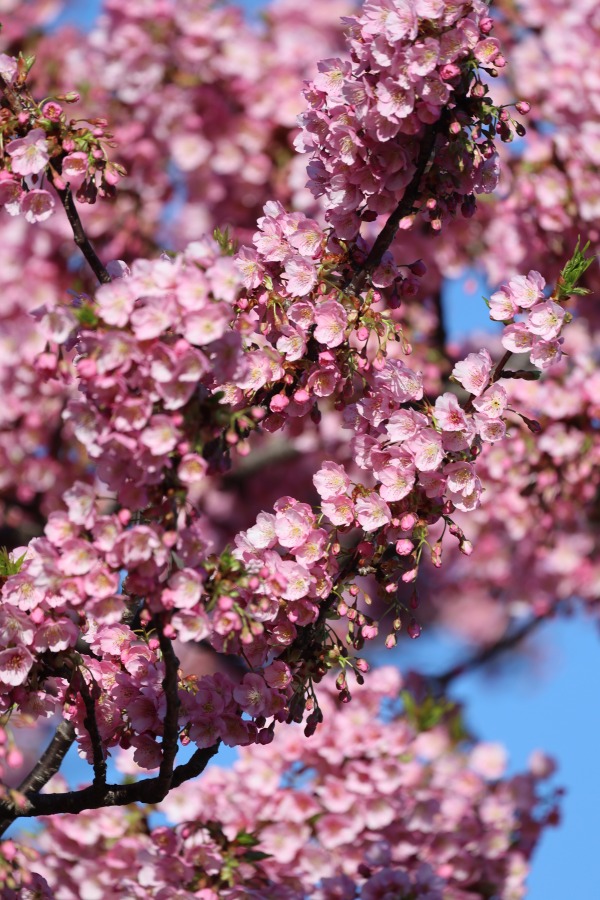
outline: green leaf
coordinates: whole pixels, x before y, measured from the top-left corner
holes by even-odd
[[[237,845],[253,847],[260,843],[259,839],[253,835],[247,832],[242,831],[238,834],[235,839],[234,843],[239,844]]]
[[[456,714],[456,705],[447,699],[428,695],[419,705],[409,692],[403,691],[400,696],[403,702],[405,715],[412,726],[419,732],[428,731],[437,725],[450,714]]]
[[[564,266],[557,282],[556,295],[559,300],[564,300],[573,295],[584,295],[590,292],[587,288],[576,287],[577,283],[596,259],[596,255],[587,256],[586,254],[590,244],[589,240],[581,250],[579,237],[571,258]]]
[[[272,858],[272,854],[270,854],[260,851],[249,850],[241,857],[244,861],[251,862],[256,862],[261,861],[265,859]]]
[[[18,574],[25,559],[26,554],[25,553],[19,558],[13,561],[10,557],[10,553],[5,546],[0,549],[0,577],[8,577],[12,575]]]
[[[218,227],[214,230],[213,235],[221,250],[224,254],[230,256],[235,254],[237,250],[237,243],[230,235],[229,228],[226,227],[222,230]]]
[[[79,307],[73,307],[73,312],[80,325],[85,328],[96,328],[98,324],[99,320],[93,307],[91,304],[85,304]]]

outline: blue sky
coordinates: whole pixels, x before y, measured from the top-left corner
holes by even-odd
[[[559,772],[555,780],[567,789],[563,805],[564,818],[560,827],[547,833],[535,858],[527,896],[531,900],[558,900],[600,897],[600,867],[593,862],[600,852],[600,769],[598,763],[598,747],[600,743],[600,718],[597,688],[600,684],[599,630],[593,621],[581,615],[572,619],[547,623],[535,638],[543,660],[541,671],[519,665],[494,682],[478,673],[455,681],[454,695],[466,704],[468,725],[484,740],[502,742],[509,749],[512,772],[524,768],[531,751],[538,748],[554,754],[559,762]],[[427,672],[439,672],[460,656],[461,648],[451,641],[424,636],[408,646],[403,642],[400,659],[397,653],[392,659],[403,668],[418,667]],[[459,281],[450,286],[445,297],[450,337],[458,337],[466,331],[484,327],[489,322],[486,309],[480,297],[485,287],[466,297]],[[93,0],[73,0],[60,20],[71,19],[87,29],[95,17],[99,4]],[[87,777],[76,759],[70,768],[73,777]],[[245,7],[255,12],[262,4],[256,0],[246,0]],[[224,765],[232,758],[229,754],[221,758]]]

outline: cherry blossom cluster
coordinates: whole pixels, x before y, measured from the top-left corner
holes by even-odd
[[[164,896],[175,891],[210,900],[247,897],[296,900],[307,897],[317,900],[374,900],[391,895],[408,900],[465,900],[484,885],[496,895],[516,900],[524,896],[529,861],[543,830],[558,820],[554,794],[543,784],[554,772],[554,762],[539,751],[531,755],[529,772],[506,777],[506,753],[500,745],[455,741],[460,712],[456,706],[431,729],[397,714],[402,680],[397,671],[386,667],[374,673],[367,686],[357,692],[350,720],[327,679],[319,688],[319,701],[326,713],[324,725],[308,740],[290,730],[281,731],[270,746],[243,749],[232,770],[213,769],[196,782],[174,790],[160,807],[173,827],[159,826],[150,830],[139,807],[130,817],[111,810],[46,820],[46,829],[35,841],[38,856],[30,867],[58,896],[75,897],[79,891],[140,897]],[[124,773],[135,774],[129,758],[118,761]],[[309,776],[299,776],[295,768],[300,754]],[[379,718],[384,705],[389,709],[385,719]]]
[[[93,303],[83,296],[79,307],[63,306],[39,311],[41,329],[50,346],[43,360],[50,373],[56,365],[58,350],[76,335],[75,372],[82,397],[71,399],[64,414],[91,459],[97,460],[97,474],[109,488],[119,491],[121,503],[137,510],[148,504],[154,486],[161,486],[172,469],[174,482],[185,490],[203,479],[208,463],[201,453],[207,443],[222,432],[211,416],[200,412],[217,388],[236,373],[242,379],[242,346],[239,334],[231,330],[238,279],[232,258],[220,255],[216,242],[209,240],[191,245],[183,256],[134,263],[130,271],[120,263],[113,266],[119,276],[97,290]]]
[[[352,430],[351,452],[358,481],[345,467],[333,461],[325,462],[313,479],[321,501],[318,521],[310,507],[289,497],[281,498],[273,512],[260,514],[255,525],[236,538],[237,555],[251,571],[259,571],[267,555],[271,565],[279,566],[283,557],[294,574],[294,599],[309,598],[315,589],[307,565],[320,559],[333,547],[342,575],[335,610],[350,619],[349,642],[357,648],[377,634],[377,625],[360,608],[363,596],[351,578],[345,578],[348,555],[356,554],[354,565],[360,574],[375,574],[389,601],[393,624],[387,641],[392,645],[402,621],[397,588],[416,581],[423,551],[428,548],[435,567],[441,565],[442,535],[433,544],[429,531],[439,522],[458,538],[460,549],[469,556],[473,547],[452,517],[453,511],[470,512],[479,508],[483,487],[474,464],[484,445],[500,442],[506,435],[507,389],[498,381],[503,377],[528,377],[528,372],[504,372],[504,363],[494,367],[488,350],[482,350],[455,364],[451,377],[470,394],[462,404],[457,394],[447,390],[433,402],[424,396],[422,375],[397,358],[382,358],[371,363],[359,357],[364,388],[353,403],[349,397],[343,412],[345,426]],[[492,315],[496,312],[498,299],[516,291],[520,284],[531,292],[532,316],[555,315],[561,324],[565,314],[562,307],[552,301],[534,303],[544,284],[540,274],[532,272],[526,278],[516,279],[492,297]],[[344,534],[358,527],[363,539],[351,547],[344,546]],[[409,611],[409,632],[418,636],[418,625]],[[265,584],[259,589],[268,596],[274,586]],[[350,595],[340,596],[347,588]]]
[[[124,857],[106,844],[107,871],[92,866],[69,819],[59,844],[76,869],[51,847],[40,871],[67,895],[69,876],[105,880],[100,892],[168,895],[175,887],[209,898],[255,896],[375,899],[386,894],[460,900],[489,885],[509,898],[522,896],[524,871],[541,826],[535,815],[535,779],[501,781],[501,757],[495,748],[475,748],[466,762],[444,729],[421,736],[406,720],[369,730],[379,703],[362,694],[368,710],[353,733],[337,703],[350,700],[349,669],[360,688],[369,665],[353,655],[381,629],[363,578],[374,576],[384,597],[388,646],[402,626],[418,637],[416,581],[424,554],[441,566],[442,530],[454,535],[464,556],[472,551],[463,531],[467,516],[480,523],[484,488],[514,464],[515,488],[489,521],[517,533],[527,513],[521,494],[538,474],[542,507],[558,495],[556,463],[562,459],[573,496],[591,500],[592,481],[584,491],[583,430],[559,423],[533,453],[528,435],[518,435],[514,450],[499,450],[519,394],[506,388],[532,372],[506,372],[506,357],[526,349],[539,369],[561,358],[561,292],[546,299],[540,273],[518,276],[490,298],[491,317],[504,322],[505,360],[495,366],[487,349],[470,353],[453,367],[452,378],[468,395],[448,389],[428,397],[426,374],[399,356],[407,350],[396,308],[417,289],[423,265],[401,266],[385,253],[364,293],[348,287],[364,256],[358,227],[405,201],[408,230],[418,187],[423,211],[435,229],[461,204],[471,213],[473,192],[492,190],[497,178],[494,135],[507,139],[515,125],[504,108],[492,106],[478,71],[504,64],[484,4],[381,0],[351,22],[351,62],[326,60],[308,93],[311,105],[301,143],[311,140],[313,188],[325,197],[330,227],[272,201],[265,206],[253,244],[234,257],[229,241],[201,239],[177,256],[107,267],[113,281],[65,306],[46,296],[34,345],[8,404],[7,420],[28,419],[16,447],[1,443],[14,473],[22,448],[35,449],[46,410],[55,425],[63,398],[69,397],[63,421],[85,450],[100,484],[74,483],[39,538],[12,555],[16,570],[3,585],[0,619],[0,709],[40,719],[62,711],[98,778],[98,760],[119,746],[147,771],[162,765],[170,739],[197,746],[271,744],[277,723],[303,721],[315,740],[313,757],[295,732],[283,739],[277,774],[292,778],[299,746],[316,773],[289,828],[296,800],[275,784],[284,813],[262,801],[239,825],[241,781],[205,780],[213,811],[190,812],[197,822],[154,832],[110,813],[77,819],[126,845]],[[273,70],[251,74],[257,41],[228,55],[218,42],[235,32],[237,17],[196,3],[131,3],[126,11],[110,0],[110,16],[93,40],[97,60],[113,62],[103,83],[124,104],[120,133],[137,163],[143,198],[117,207],[132,222],[138,209],[150,211],[143,225],[129,225],[134,236],[155,230],[170,182],[152,177],[170,157],[183,173],[220,167],[228,184],[264,178],[283,136],[250,140]],[[60,97],[35,105],[24,88],[28,59],[4,55],[4,94],[27,107],[3,114],[5,194],[10,211],[43,224],[35,233],[43,244],[49,208],[42,179],[46,174],[60,193],[79,178],[81,201],[109,191],[120,170],[106,160],[110,137],[102,119],[67,122]],[[324,412],[351,435],[334,460],[323,461],[321,434],[315,483],[320,507],[287,493],[234,538],[234,550],[214,554],[210,495],[236,447],[242,455],[274,431],[302,437]],[[166,648],[177,638],[244,661],[239,678],[188,674]],[[543,584],[560,575],[560,591],[577,589],[572,565],[593,545],[578,533],[537,555]],[[17,500],[37,502],[37,486],[54,501],[72,459],[57,428],[54,467],[35,459]],[[249,110],[245,131],[234,142],[220,132],[219,78],[235,82]],[[30,889],[15,875],[27,865],[20,851],[6,844],[6,889]],[[148,40],[154,29],[174,32],[179,67],[161,46]],[[223,184],[211,178],[205,209],[224,209]],[[246,783],[268,758],[259,751],[240,765]],[[168,80],[196,79],[192,102]],[[367,686],[380,699],[398,694],[390,674],[387,687]],[[504,562],[507,549],[483,534],[483,545]],[[190,174],[185,214],[201,201]],[[260,205],[258,188],[231,207]],[[111,231],[101,213],[89,220],[98,234]],[[6,341],[14,356],[22,333],[16,325]],[[329,668],[338,676],[321,695],[318,686]],[[347,736],[366,758],[347,757]],[[536,757],[536,775],[548,774],[550,763]],[[36,410],[37,377],[45,400]],[[397,777],[398,799],[385,786]],[[237,799],[225,806],[230,783]],[[206,142],[194,139],[206,124]]]
[[[319,256],[324,238],[319,229],[302,215],[288,216],[277,206],[268,207],[255,243],[265,255],[275,246],[281,285],[253,252],[242,251],[237,261],[246,278],[259,282],[240,298],[235,262],[209,241],[193,244],[183,256],[112,269],[120,276],[77,305],[39,312],[50,356],[74,342],[76,373],[84,400],[71,400],[66,412],[105,484],[118,494],[120,510],[102,516],[96,488],[78,483],[64,495],[66,511],[51,514],[42,539],[31,542],[22,569],[5,582],[0,677],[4,705],[47,715],[63,704],[77,725],[80,747],[92,758],[85,691],[98,692],[97,730],[102,746],[136,746],[139,761],[150,769],[160,759],[164,670],[153,631],[159,626],[186,641],[208,640],[218,652],[242,655],[253,668],[238,688],[203,684],[200,700],[181,699],[180,735],[203,746],[271,739],[275,720],[301,720],[308,711],[307,730],[313,730],[321,718],[312,689],[332,666],[341,669],[337,684],[344,700],[350,698],[345,668],[353,668],[360,684],[367,664],[350,658],[339,639],[328,634],[327,619],[347,619],[347,641],[355,651],[378,634],[378,623],[362,609],[364,594],[355,583],[356,575],[375,574],[389,602],[388,646],[393,645],[404,615],[397,588],[416,581],[423,551],[428,546],[435,566],[441,564],[442,539],[430,544],[430,527],[443,521],[467,555],[472,547],[450,515],[478,508],[482,489],[474,464],[482,445],[504,438],[507,395],[487,351],[472,353],[454,367],[453,378],[470,394],[463,406],[449,390],[432,402],[424,396],[421,375],[384,350],[373,359],[348,344],[360,316],[350,325],[343,301],[321,294],[315,268],[308,290],[296,287],[287,298],[283,292],[304,259]],[[193,507],[194,493],[219,461],[210,445],[224,446],[238,410],[256,409],[259,401],[284,418],[291,389],[300,416],[314,400],[294,376],[310,341],[324,345],[317,365],[338,373],[326,391],[311,374],[306,383],[317,397],[329,396],[340,377],[334,353],[341,353],[348,388],[343,422],[353,431],[352,451],[356,468],[369,474],[355,481],[339,463],[325,462],[314,478],[321,510],[286,495],[235,539],[235,553],[214,562],[205,521]],[[139,640],[123,618],[136,617],[147,633]],[[92,657],[83,667],[76,645],[83,639]],[[301,309],[302,331],[285,330]],[[419,626],[409,610],[408,633],[418,637]],[[143,715],[136,716],[131,691],[142,698]],[[359,528],[359,540],[349,545],[345,535]],[[541,275],[532,272],[526,284],[540,284]]]
[[[489,37],[493,24],[487,4],[477,1],[464,4],[410,0],[384,0],[366,3],[360,16],[345,20],[350,27],[351,61],[335,58],[319,63],[319,73],[305,92],[311,108],[300,119],[303,130],[296,142],[297,150],[313,152],[308,169],[311,189],[317,197],[325,195],[326,216],[342,239],[355,238],[362,222],[392,211],[402,199],[416,171],[422,173],[432,158],[421,192],[421,210],[437,231],[445,218],[461,207],[467,216],[474,212],[474,194],[494,190],[499,172],[494,139],[511,140],[513,124],[507,110],[494,107],[480,78],[479,68],[497,75],[496,68],[505,65],[497,39]],[[414,198],[410,198],[402,227],[411,228]]]
[[[56,204],[54,192],[47,189],[48,183],[61,192],[72,184],[77,187],[77,200],[93,204],[98,196],[112,196],[116,184],[124,173],[122,167],[108,160],[107,147],[111,146],[111,134],[106,131],[106,120],[68,120],[63,104],[75,102],[80,98],[74,91],[55,99],[50,98],[37,105],[26,87],[26,80],[35,58],[15,57],[0,53],[0,79],[3,94],[10,99],[10,108],[4,108],[0,128],[3,145],[3,156],[0,171],[0,205],[11,215],[23,214],[29,223],[44,221],[52,215]]]
[[[465,222],[445,234],[440,257],[469,264],[476,259],[494,285],[508,276],[530,268],[544,271],[546,277],[553,277],[560,267],[565,250],[574,244],[579,234],[589,239],[596,253],[599,245],[596,225],[599,213],[600,181],[598,173],[598,88],[600,69],[596,52],[599,36],[594,0],[585,0],[574,9],[564,0],[528,0],[516,9],[513,4],[501,0],[493,6],[501,22],[503,51],[509,63],[505,69],[507,80],[504,97],[526,96],[536,112],[528,127],[528,137],[515,152],[504,153],[502,158],[503,182],[506,188],[480,207],[477,221]],[[598,288],[598,270],[595,266],[587,275],[588,287]],[[576,62],[575,47],[586,64],[584,71]]]
[[[466,561],[449,546],[441,569],[423,572],[422,594],[429,598],[436,619],[475,643],[490,643],[498,639],[508,627],[511,617],[542,616],[577,608],[583,602],[592,614],[597,608],[600,571],[597,529],[589,527],[595,516],[600,479],[600,451],[596,423],[599,407],[597,396],[597,351],[594,335],[587,322],[580,317],[570,324],[564,335],[564,353],[559,363],[547,370],[540,381],[513,380],[506,383],[510,406],[542,429],[537,437],[520,428],[516,415],[511,423],[512,439],[501,445],[486,445],[477,463],[480,477],[486,488],[480,508],[468,517],[468,529],[475,553]],[[467,529],[467,518],[458,516],[459,523]]]
[[[214,635],[219,643],[229,632],[237,633],[239,616],[252,617],[252,609],[236,613],[242,603],[224,595],[212,603],[203,583],[208,576],[206,561],[208,545],[199,519],[173,533],[155,524],[132,525],[130,513],[104,515],[91,487],[80,483],[64,496],[69,510],[51,514],[44,538],[32,541],[18,573],[6,579],[0,616],[0,701],[2,713],[14,707],[34,720],[50,716],[59,711],[76,726],[80,748],[93,760],[87,695],[95,700],[94,726],[103,750],[116,745],[135,748],[135,761],[149,770],[160,764],[161,748],[156,739],[163,735],[165,707],[165,664],[156,630],[167,611],[170,620],[164,627],[167,636],[196,641]],[[220,740],[233,744],[272,739],[272,731],[259,736],[259,727],[241,714],[257,719],[286,718],[291,672],[285,664],[267,664],[261,675],[248,673],[237,686],[223,675],[179,679],[179,728],[184,742],[194,741],[199,747],[210,747]],[[276,646],[285,640],[275,627],[271,642]],[[253,584],[244,592],[250,608]],[[214,607],[214,621],[210,623],[207,611]],[[172,569],[175,553],[180,568]],[[257,603],[256,623],[262,621]],[[143,609],[136,597],[144,597]],[[121,585],[123,571],[128,575]]]
[[[559,360],[562,354],[560,334],[564,323],[570,321],[570,315],[566,313],[562,306],[544,295],[545,281],[538,272],[530,271],[527,276],[517,276],[504,287],[490,296],[490,318],[507,323],[502,336],[502,344],[510,353],[528,353],[532,364],[541,369],[545,369]],[[514,321],[515,317],[524,315],[523,320]]]

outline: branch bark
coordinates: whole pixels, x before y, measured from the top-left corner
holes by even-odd
[[[83,700],[86,710],[86,716],[83,722],[90,738],[92,748],[94,777],[93,781],[94,785],[105,785],[107,771],[101,737],[99,733],[95,710],[95,700],[87,685],[81,672],[80,673],[79,691]]]
[[[166,699],[166,710],[163,729],[162,752],[163,756],[158,777],[158,788],[164,790],[165,796],[170,789],[174,773],[173,769],[178,747],[179,730],[178,726],[179,716],[178,677],[179,661],[174,651],[172,643],[164,634],[160,620],[156,618],[155,623],[165,667],[165,674],[162,684]]]
[[[67,753],[75,739],[75,728],[70,722],[63,721],[58,727],[50,743],[32,770],[18,786],[17,790],[28,797],[37,793],[58,772]],[[5,815],[0,820],[0,837],[21,813],[14,805],[6,801],[0,804],[0,811]]]
[[[75,242],[83,254],[99,282],[105,284],[111,282],[111,277],[94,250],[90,241],[86,234],[77,210],[70,187],[63,190],[57,190],[57,193],[65,210],[67,217],[72,229]]]
[[[368,276],[376,269],[395,238],[400,222],[405,216],[410,215],[419,196],[422,178],[433,154],[436,138],[441,124],[441,119],[427,128],[422,141],[415,172],[400,201],[376,239],[364,263],[362,263],[347,287],[348,291],[353,294],[358,294],[362,289]]]
[[[95,784],[81,790],[57,794],[37,794],[29,799],[24,808],[16,811],[14,817],[33,817],[43,815],[76,814],[89,809],[128,805],[132,803],[156,804],[163,800],[169,790],[178,786],[202,773],[219,748],[219,742],[211,747],[197,750],[188,762],[175,768],[170,779],[170,786],[165,791],[164,782],[159,772],[158,777],[143,780],[132,784],[120,785],[107,784],[103,785]]]

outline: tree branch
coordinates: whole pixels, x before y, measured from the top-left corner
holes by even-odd
[[[106,785],[106,763],[102,743],[98,728],[95,711],[95,700],[86,683],[82,673],[80,673],[79,691],[83,700],[86,710],[86,716],[82,722],[87,731],[90,738],[92,748],[94,777],[93,782],[94,785]]]
[[[85,810],[127,805],[137,802],[154,805],[164,799],[168,791],[201,774],[217,751],[219,746],[219,742],[211,747],[197,750],[188,762],[175,768],[170,781],[170,788],[165,790],[160,774],[156,777],[125,785],[95,784],[81,790],[57,794],[38,794],[29,798],[23,809],[16,810],[14,818],[21,817],[33,817],[41,815],[76,814]]]
[[[164,720],[162,747],[162,760],[157,778],[159,788],[164,790],[165,796],[170,789],[173,777],[173,767],[177,753],[179,732],[178,724],[179,720],[178,675],[179,661],[173,649],[172,643],[164,634],[160,620],[156,617],[155,624],[165,667],[165,674],[162,684],[166,699],[166,712]]]
[[[545,615],[530,619],[517,629],[508,632],[495,643],[478,651],[460,663],[450,668],[446,672],[436,676],[431,676],[431,680],[444,692],[450,683],[463,675],[483,667],[508,651],[513,649],[538,628],[546,619]]]
[[[67,217],[72,229],[75,243],[78,246],[100,283],[110,283],[112,279],[94,250],[89,239],[86,234],[77,210],[70,187],[63,190],[57,190],[58,195],[65,210]]]
[[[63,721],[58,727],[50,743],[32,770],[18,786],[17,790],[28,797],[41,790],[59,770],[64,758],[75,739],[75,728],[70,722]],[[6,815],[0,821],[0,837],[15,819],[19,817],[20,811],[9,801],[4,800],[0,805],[0,811]]]
[[[361,264],[347,288],[350,293],[357,294],[361,291],[367,278],[377,267],[394,240],[401,220],[406,216],[411,214],[415,203],[418,199],[423,176],[432,156],[436,139],[440,126],[441,119],[427,128],[422,141],[415,172],[400,201],[376,239],[364,263]]]

